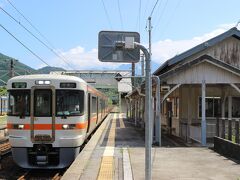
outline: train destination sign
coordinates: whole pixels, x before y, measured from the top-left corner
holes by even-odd
[[[140,49],[134,47],[134,42],[140,43],[140,37],[139,33],[135,32],[131,32],[111,31],[101,31],[100,33],[99,31],[98,42],[98,57],[100,61],[105,62],[115,62],[130,63],[134,62],[135,63],[139,61],[140,57]]]

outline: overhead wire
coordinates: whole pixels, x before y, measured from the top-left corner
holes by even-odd
[[[182,1],[183,0],[179,0],[174,9],[172,12],[173,12],[170,17],[165,26],[164,27],[164,28],[161,34],[164,34],[170,23],[171,23],[174,16],[176,12]]]
[[[143,16],[144,18],[146,15],[146,13],[149,6],[149,1],[151,0],[147,0],[144,7],[145,7],[145,10]]]
[[[47,37],[43,35],[37,27],[32,24],[34,23],[30,23],[32,22],[26,17],[24,15],[21,11],[20,13],[20,9],[19,11],[15,5],[14,7],[14,4],[9,0],[7,0],[12,7],[25,19],[34,30],[38,32],[39,35],[43,38],[50,44],[52,45],[50,46],[53,46],[51,42],[46,38]]]
[[[33,72],[31,70],[19,67],[20,66],[14,66],[15,69],[18,69],[23,71],[24,72],[28,72],[29,74],[33,74]]]
[[[139,5],[137,19],[135,29],[138,29],[139,34],[140,32],[140,27],[141,23],[140,25],[141,19],[141,0],[139,0]]]
[[[160,21],[166,9],[168,2],[168,0],[166,0],[164,6],[163,4],[163,8],[160,14],[155,27],[155,30],[153,30],[153,33],[156,31],[157,27],[160,23]]]
[[[45,42],[44,44],[42,40],[41,43],[46,45],[43,46],[45,46],[49,49],[59,58],[72,69],[76,69],[74,68],[68,63],[66,58],[61,54],[63,53],[53,49],[57,49],[54,46],[43,33],[40,32],[40,31],[28,18],[19,10],[18,9],[10,0],[7,0],[10,5],[23,17],[36,32],[50,45],[48,46]],[[29,34],[34,34],[32,33],[31,33]],[[35,36],[34,36],[35,38],[37,37]],[[61,55],[61,56],[59,55],[60,53]],[[26,30],[25,27],[24,29]],[[39,39],[38,37],[37,39]],[[19,23],[20,25],[20,22]]]
[[[141,19],[141,11],[142,1],[140,0],[139,5],[139,22],[138,20],[139,24],[138,23],[139,28],[138,26],[139,29],[138,29],[140,33],[140,29],[141,23],[140,25]]]
[[[3,29],[11,36],[17,41],[24,47],[32,54],[38,59],[48,66],[50,66],[47,62],[33,51],[29,48],[16,37],[9,31],[1,24],[0,23],[0,27]]]
[[[156,1],[153,7],[149,16],[147,17],[152,17],[154,11],[159,1],[160,0],[156,0]],[[147,31],[147,27],[148,19],[146,19],[146,24],[145,28]],[[150,28],[152,28],[151,26]]]
[[[156,5],[156,10],[155,11],[159,12],[162,6],[161,6],[163,2],[163,0],[161,0],[157,6]],[[157,15],[160,13],[157,13],[156,18],[154,18],[153,24],[155,24],[157,19]]]
[[[117,0],[118,9],[120,18],[121,26],[122,31],[124,28],[122,15],[121,11],[120,4],[119,0]]]
[[[160,0],[156,0],[155,4],[151,12],[149,17],[152,17],[154,11],[159,1]]]
[[[160,0],[156,0],[156,1],[152,9],[150,14],[146,20],[145,30],[148,31],[147,29],[148,25],[148,18],[151,17],[152,18],[153,13],[159,1]],[[152,27],[148,27],[151,29],[152,29]]]
[[[137,15],[136,29],[135,27],[136,30],[138,27],[138,31],[141,35],[141,27],[140,29],[141,25],[141,12],[142,0],[139,0],[138,17]],[[138,67],[140,63],[135,63],[136,71],[138,70]]]
[[[110,29],[114,29],[113,28],[108,12],[107,9],[105,5],[104,0],[101,0],[104,10],[105,14],[107,18],[108,24],[109,22]]]
[[[72,69],[73,69],[75,68],[71,67],[71,65],[67,62],[53,49],[40,39],[35,35],[28,29],[19,21],[18,22],[16,18],[15,18],[9,13],[1,7],[0,8],[0,9],[14,21],[19,25],[25,30],[38,41],[44,46],[48,49],[55,55],[59,58],[65,63]]]

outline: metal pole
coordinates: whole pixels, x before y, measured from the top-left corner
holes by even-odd
[[[142,53],[141,58],[141,72],[142,70],[141,75],[144,76],[145,76],[144,67],[144,55]]]
[[[125,96],[126,106],[127,106],[126,113],[126,117],[128,120],[129,116],[129,111],[128,113],[129,109],[129,106],[127,98]]]
[[[132,63],[132,77],[136,76],[135,75],[135,63]],[[135,80],[136,79],[132,78],[132,86],[135,87]]]
[[[227,122],[228,126],[228,140],[230,140],[231,142],[232,136],[232,131],[231,133],[232,129],[232,96],[228,96],[228,122],[227,120],[228,124]]]
[[[10,78],[14,77],[14,68],[13,59],[11,59],[10,62]]]
[[[0,97],[1,103],[1,114],[2,116],[3,108],[3,106],[2,108],[3,104],[2,101],[3,101],[2,97]]]
[[[231,120],[232,118],[232,96],[228,96],[228,120]]]
[[[152,178],[152,161],[151,157],[152,151],[151,153],[152,143],[152,117],[150,112],[151,112],[152,105],[151,101],[152,93],[152,88],[151,69],[151,28],[152,30],[151,21],[151,15],[148,19],[149,23],[148,29],[149,33],[149,56],[148,60],[146,57],[146,67],[145,71],[146,79],[146,90],[145,88],[146,94],[146,98],[145,96],[146,101],[146,105],[145,110],[147,110],[146,113],[146,122],[148,122],[147,126],[146,131],[147,136],[145,136],[146,151],[145,155],[146,157],[145,178],[147,180],[151,180]]]
[[[201,130],[201,138],[202,146],[206,146],[206,118],[205,114],[206,116],[205,105],[205,99],[206,93],[205,95],[206,91],[205,93],[206,87],[205,80],[203,80],[202,83],[202,115]]]
[[[135,98],[134,104],[134,108],[135,106],[134,111],[134,123],[135,121],[134,125],[136,126],[137,124],[137,109],[138,111],[137,106],[137,100]]]
[[[119,108],[120,114],[122,112],[121,105],[121,92],[119,92]]]
[[[153,76],[153,77],[156,81],[156,95],[155,93],[156,99],[156,114],[155,119],[156,117],[155,123],[156,121],[155,128],[155,134],[156,132],[155,140],[158,145],[161,146],[161,120],[160,111],[161,107],[160,98],[160,80],[158,76]]]
[[[151,102],[152,90],[151,69],[151,64],[150,55],[146,48],[140,44],[135,42],[135,46],[136,46],[142,50],[145,55],[145,62],[146,67],[145,70],[146,74],[145,85],[145,179],[148,180],[152,179],[152,175],[151,171],[152,167],[151,155],[152,139],[151,133],[152,127],[151,110],[152,106]]]

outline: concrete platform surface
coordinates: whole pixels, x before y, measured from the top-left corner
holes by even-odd
[[[111,113],[105,121],[100,129],[101,133],[97,131],[98,134],[88,142],[96,145],[91,145],[91,148],[84,148],[82,155],[80,154],[76,160],[63,177],[63,179],[99,180],[104,179],[124,180],[131,179],[139,180],[144,179],[145,175],[144,160],[145,162],[144,131],[136,128],[130,120],[126,120],[124,113]],[[152,152],[153,165],[152,170],[153,179],[168,180],[236,180],[240,179],[240,165],[222,156],[207,148],[195,147],[178,147],[176,143],[168,142],[168,139],[163,139],[162,142],[164,147],[153,147]],[[87,154],[89,158],[85,158]]]
[[[240,179],[240,165],[220,155],[209,149],[205,148],[179,148],[153,148],[152,153],[153,164],[152,173],[153,179],[168,180],[230,180],[236,180]],[[144,153],[144,149],[140,148],[129,148],[131,163],[134,179],[144,179],[144,159],[145,161]]]

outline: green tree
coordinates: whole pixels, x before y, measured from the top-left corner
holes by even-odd
[[[0,96],[4,96],[7,95],[7,91],[6,87],[0,87]]]

